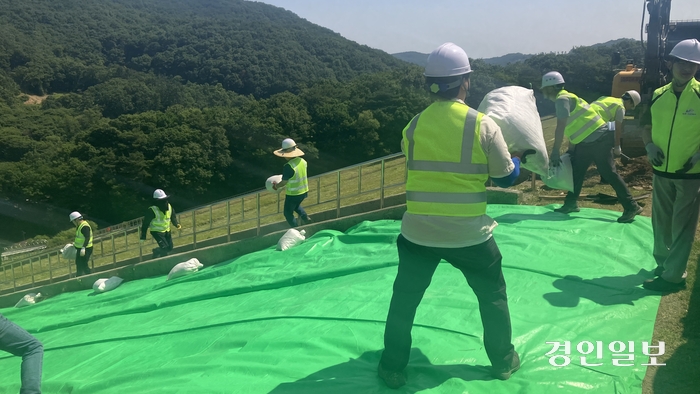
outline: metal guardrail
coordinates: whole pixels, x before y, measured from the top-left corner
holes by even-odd
[[[369,201],[379,201],[379,206],[383,208],[385,197],[401,194],[405,191],[405,157],[399,153],[309,178],[309,195],[304,201],[304,207],[309,214],[334,211],[336,217],[341,217],[341,207]],[[247,231],[259,236],[264,226],[285,221],[283,215],[284,193],[271,193],[263,189],[178,213],[179,220],[183,230],[172,229],[173,240],[176,246],[192,245],[192,249],[197,249],[199,244],[209,239],[224,237],[230,242],[232,234]],[[61,258],[60,247],[0,266],[0,294],[34,287],[39,283],[43,284],[66,279],[74,275],[74,261]],[[151,248],[158,246],[149,238],[146,246],[140,244],[141,221],[141,217],[95,233],[91,267],[118,266],[120,262],[150,260]]]

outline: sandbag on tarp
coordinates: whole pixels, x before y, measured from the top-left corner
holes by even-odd
[[[508,146],[510,152],[520,152],[533,148],[537,153],[527,156],[527,163],[522,163],[522,167],[540,175],[544,178],[548,172],[548,155],[539,114],[537,110],[535,98],[532,90],[517,86],[509,86],[496,89],[488,93],[479,105],[478,110],[489,116],[501,129],[504,139]]]

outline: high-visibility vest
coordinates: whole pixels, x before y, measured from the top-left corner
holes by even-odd
[[[288,163],[295,172],[294,176],[287,181],[286,188],[286,195],[293,196],[300,195],[308,192],[309,191],[307,175],[307,162],[299,156],[288,161]]]
[[[462,103],[454,101],[439,101],[432,104],[414,118],[403,131],[408,171],[406,186],[407,212],[413,214],[439,216],[464,217],[475,217],[486,214],[486,192],[485,183],[488,178],[488,161],[480,142],[480,124],[484,115]]]
[[[84,247],[87,248],[93,247],[93,233],[91,227],[87,221],[82,221],[77,228],[74,243],[75,249],[80,249]],[[85,245],[85,238],[82,233],[82,229],[86,226],[90,229],[90,237]]]
[[[573,144],[579,143],[606,123],[596,111],[588,105],[588,103],[574,94],[562,89],[557,95],[557,99],[563,96],[565,96],[576,101],[575,107],[571,109],[566,125],[565,134]]]
[[[616,115],[621,108],[624,112],[624,104],[622,98],[610,97],[602,96],[595,101],[591,103],[591,107],[598,113],[605,122],[611,122],[615,121]]]
[[[683,91],[679,100],[673,91],[671,83],[656,90],[653,95],[651,108],[652,122],[652,140],[664,153],[665,159],[661,166],[654,166],[654,169],[663,172],[673,173],[677,170],[681,169],[684,165],[694,154],[700,150],[700,82],[692,78]],[[687,173],[692,174],[700,173],[700,165],[697,165]]]
[[[170,232],[171,216],[172,209],[169,203],[167,210],[164,214],[157,206],[151,206],[150,209],[154,212],[155,218],[150,221],[149,230],[153,232]]]

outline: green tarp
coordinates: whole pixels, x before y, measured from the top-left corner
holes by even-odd
[[[192,275],[166,282],[166,276],[126,282],[111,292],[95,295],[90,291],[62,294],[24,309],[5,309],[0,312],[38,337],[45,345],[43,385],[44,393],[382,393],[640,393],[648,357],[642,355],[642,341],[650,341],[660,297],[639,287],[655,266],[651,257],[652,234],[649,218],[638,217],[633,224],[616,224],[618,212],[590,209],[568,216],[552,212],[552,207],[490,206],[488,213],[500,223],[494,234],[503,254],[515,343],[522,360],[522,369],[506,382],[490,379],[476,299],[461,273],[444,262],[438,269],[417,313],[407,386],[397,391],[387,389],[375,374],[398,259],[395,244],[400,228],[400,221],[364,222],[345,232],[320,231],[295,248],[282,252],[270,248],[212,266]],[[20,359],[3,353],[0,359],[0,392],[19,392]],[[634,341],[634,366],[613,366],[609,343]],[[549,355],[553,341],[571,342],[571,363],[564,367],[551,366]],[[601,342],[605,348],[600,362],[590,354],[587,362],[603,366],[582,366],[577,346],[581,341]]]

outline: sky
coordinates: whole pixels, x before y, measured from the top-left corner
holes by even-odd
[[[453,42],[461,46],[473,58],[489,58],[516,52],[531,54],[546,52],[566,52],[576,46],[590,45],[620,38],[639,38],[644,0],[465,0],[461,1],[427,0],[262,0],[262,2],[286,9],[311,22],[337,32],[349,40],[391,53],[412,51],[428,53],[444,42]],[[700,0],[672,0],[671,20],[700,20]]]

